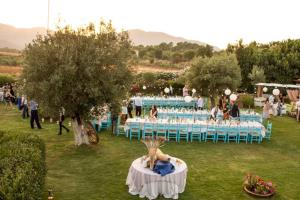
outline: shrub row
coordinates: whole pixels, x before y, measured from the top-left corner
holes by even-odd
[[[13,83],[17,80],[13,79],[15,78],[9,75],[1,74],[0,74],[0,87],[1,87],[6,84]]]
[[[45,152],[45,146],[43,141],[39,137],[32,134],[7,134],[0,130],[0,200],[33,200],[42,199],[46,173]]]

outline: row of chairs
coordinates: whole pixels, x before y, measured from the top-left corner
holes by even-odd
[[[184,125],[171,124],[167,126],[160,124],[155,127],[154,129],[154,125],[150,123],[145,123],[143,128],[141,128],[139,123],[134,123],[130,125],[128,132],[124,132],[125,135],[129,137],[130,141],[134,138],[136,138],[139,140],[148,136],[152,137],[157,136],[161,136],[167,138],[167,140],[175,140],[176,142],[180,142],[180,140],[190,141],[193,142],[194,140],[207,142],[209,139],[215,143],[222,140],[225,144],[231,141],[235,141],[236,143],[240,143],[241,141],[253,143],[255,141],[261,143],[263,138],[261,133],[263,128],[259,127],[241,127],[237,128],[220,126],[202,126],[197,124],[193,125],[191,131],[188,130],[188,126],[183,124]],[[266,131],[266,139],[270,140],[272,131],[272,124],[268,123]]]
[[[171,118],[177,119],[175,118],[183,119],[187,119],[204,120],[209,120],[210,116],[209,114],[200,114],[182,113],[158,113],[158,117],[162,119],[170,118],[173,119]],[[241,115],[239,119],[241,121],[253,121],[262,122],[262,116],[245,116]],[[223,116],[221,115],[217,115],[217,119],[220,120],[224,119],[223,118]]]

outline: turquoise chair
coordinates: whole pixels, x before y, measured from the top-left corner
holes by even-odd
[[[122,117],[118,116],[117,131],[117,136],[122,135],[126,135],[124,136],[128,137],[128,133],[125,129],[125,126],[120,124],[121,120],[121,118]]]
[[[249,127],[239,127],[238,139],[238,143],[240,143],[240,141],[245,141],[246,145],[249,140],[249,134],[250,130],[249,132]]]
[[[207,128],[205,135],[205,142],[207,142],[207,140],[212,140],[215,144],[216,140],[216,129],[214,125],[208,125]]]
[[[254,142],[252,141],[255,141],[259,143],[263,142],[262,141],[262,136],[261,131],[262,133],[262,128],[260,127],[251,127],[250,130],[250,134],[249,138],[250,137],[249,139],[251,144]]]
[[[236,141],[234,142],[238,143],[238,137],[239,131],[238,127],[227,127],[227,139],[228,143],[231,141]]]
[[[129,126],[129,134],[130,142],[134,136],[135,137],[139,140],[140,140],[140,130],[141,132],[140,124],[138,123],[131,123]]]
[[[220,141],[219,140],[224,142],[225,144],[227,141],[227,135],[228,137],[227,130],[225,129],[228,129],[224,126],[217,126],[216,129],[216,142]]]
[[[145,139],[145,137],[150,136],[151,136],[152,139],[154,136],[154,127],[153,123],[145,123],[142,131],[142,138]]]
[[[266,130],[266,134],[265,138],[268,140],[270,140],[272,132],[272,123],[268,122]]]
[[[200,124],[193,124],[192,126],[192,130],[190,134],[190,139],[192,143],[193,141],[193,139],[198,139],[198,140],[200,143],[203,138],[203,134],[201,126],[202,127]]]
[[[187,143],[189,139],[189,135],[188,126],[187,124],[180,124],[179,126],[178,133],[178,137],[177,141],[180,142],[180,139],[185,139]]]
[[[157,124],[156,131],[156,136],[158,137],[162,137],[167,138],[167,129],[165,124]]]
[[[168,125],[167,140],[170,141],[171,139],[175,139],[176,143],[178,140],[178,125],[176,124],[168,124],[167,127]]]

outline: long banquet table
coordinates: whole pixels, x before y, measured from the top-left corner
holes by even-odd
[[[166,119],[171,118],[169,119],[183,118],[201,120],[205,120],[209,119],[210,115],[210,112],[207,110],[200,110],[194,111],[196,110],[176,109],[162,108],[158,108],[158,118]],[[253,112],[241,111],[240,114],[240,121],[256,121],[262,123],[262,116],[258,113]],[[218,119],[223,119],[223,113],[218,113],[217,118]]]
[[[153,105],[155,105],[159,107],[192,107],[195,105],[195,101],[194,99],[190,102],[186,103],[183,97],[174,97],[176,96],[168,97],[151,97],[143,96],[142,98],[141,96],[143,108],[144,107],[150,107]],[[130,99],[134,101],[136,98],[137,97],[133,97]]]
[[[174,125],[178,125],[178,131],[180,127],[180,125],[187,125],[190,133],[192,130],[193,125],[199,125],[203,127],[204,129],[208,127],[213,128],[224,128],[224,130],[227,128],[237,129],[238,130],[241,128],[248,130],[249,130],[249,134],[251,134],[251,132],[254,128],[258,128],[262,137],[265,137],[265,130],[264,126],[260,123],[256,121],[240,121],[242,122],[234,121],[222,121],[216,122],[207,120],[203,120],[181,119],[172,119],[174,120],[166,119],[158,119],[154,121],[149,119],[139,118],[129,118],[128,120],[127,118],[125,129],[129,130],[131,126],[136,125],[137,125],[137,123],[142,130],[144,126],[147,122],[148,123],[152,124],[154,128],[152,129],[156,130],[158,125],[163,125],[167,128],[169,126]]]

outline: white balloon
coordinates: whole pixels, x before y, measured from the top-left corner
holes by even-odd
[[[190,96],[185,96],[184,99],[186,103],[188,103],[192,101],[194,99]]]
[[[230,97],[231,102],[232,101],[236,101],[237,99],[237,95],[235,94],[231,94]]]
[[[226,96],[227,95],[230,95],[231,94],[231,90],[227,88],[225,91]]]
[[[192,91],[192,93],[195,93],[196,91],[197,90],[193,88]]]
[[[144,84],[143,89],[146,90],[146,86]]]
[[[268,90],[267,86],[266,88],[265,86],[263,89],[263,92],[267,92]]]
[[[280,90],[276,88],[277,89],[274,89],[272,93],[274,93],[272,94],[276,96],[280,94]]]
[[[166,87],[164,90],[165,93],[169,93],[170,91],[170,89]]]

